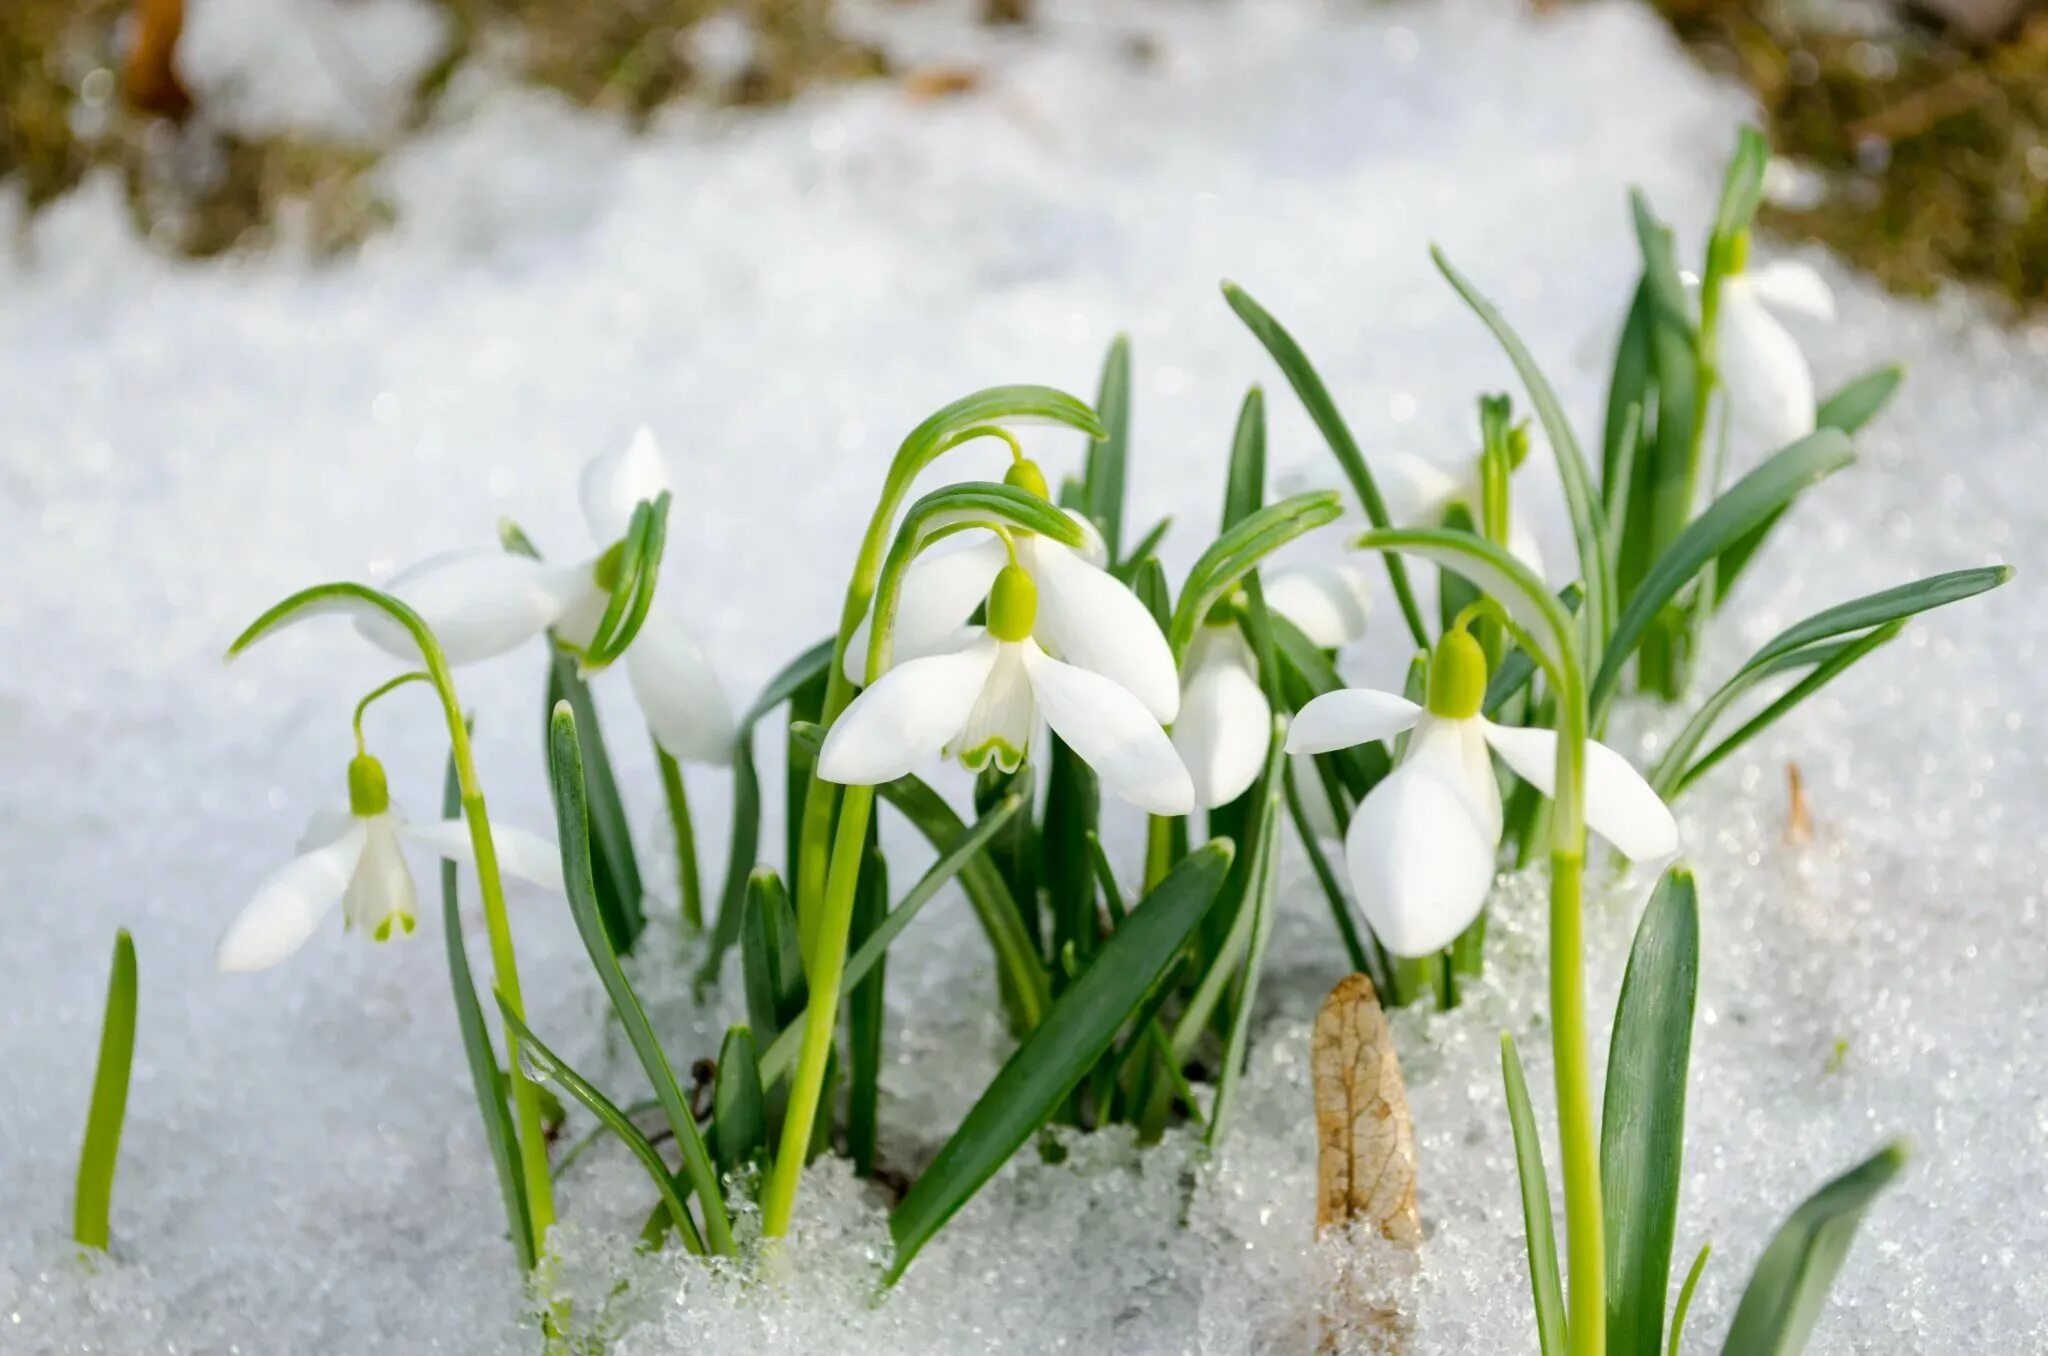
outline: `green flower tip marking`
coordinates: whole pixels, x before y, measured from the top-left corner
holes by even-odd
[[[987,610],[987,629],[989,634],[1006,643],[1020,642],[1031,636],[1035,627],[1037,608],[1037,587],[1029,571],[1010,563],[999,572],[989,595]],[[1032,466],[1028,461],[1021,466]]]
[[[1035,461],[1027,458],[1020,458],[1006,471],[1003,483],[1012,487],[1023,490],[1041,499],[1050,500],[1048,484],[1042,471]]]
[[[368,818],[385,813],[390,805],[387,778],[380,761],[366,754],[359,754],[350,761],[347,774],[350,810],[353,817]]]
[[[626,540],[622,538],[604,551],[592,565],[593,578],[597,588],[608,594],[615,590],[619,582],[626,545]]]
[[[1746,271],[1750,248],[1751,234],[1748,229],[1743,229],[1735,234],[1730,242],[1727,254],[1727,270],[1730,275],[1737,275]]]
[[[1488,679],[1488,668],[1483,648],[1463,628],[1454,628],[1442,636],[1432,656],[1429,669],[1427,706],[1432,715],[1462,721],[1477,715],[1483,702]]]

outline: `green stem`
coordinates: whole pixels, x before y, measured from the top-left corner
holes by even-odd
[[[683,771],[678,761],[657,745],[656,754],[664,793],[673,829],[677,857],[680,909],[685,928],[692,933],[701,932],[704,926],[700,865]]]
[[[117,930],[111,963],[98,1059],[86,1130],[79,1158],[74,1205],[74,1238],[82,1245],[104,1251],[109,1244],[111,1199],[128,1094],[137,1014],[137,974],[136,953],[128,930]]]
[[[1146,853],[1140,897],[1149,894],[1165,877],[1171,868],[1174,831],[1174,818],[1154,815],[1148,816]]]

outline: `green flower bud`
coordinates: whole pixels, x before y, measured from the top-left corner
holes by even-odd
[[[1433,715],[1449,719],[1467,719],[1477,715],[1481,709],[1488,680],[1487,662],[1482,646],[1462,629],[1452,629],[1441,637],[1430,662],[1427,707]]]
[[[386,776],[380,762],[367,754],[360,754],[350,761],[347,774],[350,811],[353,816],[366,818],[385,813],[389,808],[390,801]]]
[[[1004,483],[1009,486],[1023,490],[1040,498],[1051,501],[1046,479],[1036,462],[1029,459],[1021,459],[1014,462],[1005,474]]]
[[[1013,564],[1006,566],[999,572],[988,599],[986,614],[988,632],[1000,641],[1017,642],[1031,636],[1035,626],[1037,607],[1037,589],[1034,581],[1028,572]]]

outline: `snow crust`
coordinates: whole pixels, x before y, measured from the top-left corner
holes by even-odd
[[[930,104],[872,85],[752,116],[672,112],[642,139],[529,91],[491,91],[387,165],[399,224],[352,262],[163,262],[130,235],[113,185],[95,183],[43,215],[0,270],[0,542],[0,861],[0,1350],[11,1352],[524,1352],[535,1348],[462,1063],[432,911],[411,944],[376,948],[327,928],[292,964],[256,978],[212,974],[213,937],[343,782],[350,702],[389,670],[342,625],[301,627],[223,670],[226,641],[283,592],[330,577],[380,578],[434,549],[489,542],[504,513],[556,550],[580,539],[570,486],[583,457],[647,421],[679,481],[665,598],[698,626],[738,698],[827,628],[887,451],[931,408],[983,384],[1036,379],[1087,394],[1112,333],[1136,345],[1135,520],[1174,513],[1168,565],[1184,569],[1216,512],[1231,418],[1247,382],[1269,384],[1275,469],[1326,464],[1312,428],[1214,288],[1233,276],[1288,323],[1320,365],[1365,447],[1453,458],[1476,436],[1475,397],[1513,374],[1426,259],[1433,239],[1501,303],[1591,429],[1604,391],[1604,336],[1636,267],[1623,190],[1634,181],[1697,243],[1744,100],[1696,71],[1645,7],[1593,3],[1537,18],[1519,4],[1071,3],[1025,40],[978,33],[957,8],[875,13],[900,57],[979,66],[980,91]],[[1816,607],[1927,572],[2007,559],[2022,572],[2008,589],[1929,618],[1706,781],[1679,809],[1704,898],[1705,957],[1679,1255],[1714,1240],[1690,1347],[1712,1351],[1769,1229],[1812,1187],[1894,1134],[1916,1142],[1912,1171],[1871,1213],[1814,1350],[2026,1352],[2048,1345],[2048,1015],[2039,695],[2048,330],[1998,327],[1970,299],[1899,303],[1816,257],[1842,293],[1838,325],[1805,329],[1823,389],[1892,357],[1913,375],[1851,469],[1807,498],[1709,640],[1710,674]],[[1342,960],[1299,863],[1278,926],[1242,1122],[1215,1164],[1178,1140],[1143,1154],[1117,1135],[1071,1139],[1059,1164],[1027,1152],[952,1224],[884,1303],[871,1297],[888,1238],[874,1195],[835,1163],[808,1176],[787,1279],[754,1285],[624,1250],[648,1194],[624,1155],[595,1152],[565,1178],[558,1283],[622,1353],[1313,1350],[1339,1267],[1412,1314],[1415,1352],[1534,1351],[1496,1036],[1516,1033],[1548,1128],[1539,880],[1503,884],[1486,977],[1460,1012],[1396,1017],[1423,1165],[1421,1266],[1310,1243],[1314,1176],[1305,1033]],[[919,1163],[1004,1056],[985,947],[949,895],[892,952],[884,1156]],[[80,1264],[66,1227],[112,932],[136,932],[143,1017],[108,1259]],[[560,902],[516,887],[513,902],[533,1026],[625,1100],[638,1094]],[[494,815],[546,828],[536,652],[461,673]],[[369,726],[399,801],[424,814],[437,802],[444,742],[429,702],[394,698]],[[710,1054],[737,995],[691,1010],[668,959],[689,947],[664,925],[640,966],[680,1062]],[[1592,1009],[1605,1020],[1645,881],[1609,889],[1591,920]],[[657,880],[654,776],[618,690],[599,693]],[[1785,761],[1804,769],[1818,836],[1804,848],[1783,841]],[[1388,607],[1354,674],[1392,683],[1404,658]],[[1622,745],[1646,754],[1680,713],[1628,710]],[[698,774],[700,834],[722,845],[727,813],[716,779]],[[1553,486],[1536,486],[1549,559],[1568,558]],[[1033,445],[1055,475],[1080,448],[1040,434]]]

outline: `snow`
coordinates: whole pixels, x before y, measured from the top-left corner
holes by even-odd
[[[952,8],[875,12],[899,57],[981,68],[979,92],[924,104],[877,84],[754,115],[671,112],[642,139],[532,92],[488,89],[386,164],[399,224],[352,261],[164,262],[131,237],[114,186],[95,182],[41,216],[0,270],[1,536],[12,548],[0,606],[0,918],[0,1349],[12,1352],[533,1350],[454,1028],[433,917],[410,944],[376,948],[327,928],[290,965],[254,978],[212,973],[213,938],[343,780],[349,704],[389,669],[343,625],[301,627],[223,670],[226,640],[286,590],[331,577],[379,578],[434,549],[488,542],[509,513],[545,547],[581,541],[570,486],[583,457],[648,422],[679,480],[665,597],[698,627],[737,698],[826,630],[887,450],[925,412],[979,385],[1037,379],[1086,393],[1113,332],[1136,345],[1136,520],[1176,514],[1168,565],[1185,568],[1215,512],[1231,416],[1247,382],[1270,383],[1275,469],[1326,462],[1301,411],[1214,290],[1234,276],[1296,330],[1370,450],[1406,448],[1447,460],[1470,443],[1476,394],[1513,380],[1485,333],[1426,263],[1432,238],[1503,305],[1590,428],[1605,385],[1596,350],[1635,268],[1623,190],[1634,181],[1697,242],[1744,100],[1694,70],[1647,9],[1602,2],[1535,17],[1503,0],[1367,5],[1066,2],[1028,38],[980,33]],[[1709,643],[1712,672],[1815,607],[1926,572],[2007,559],[2022,572],[2009,588],[1929,618],[1715,774],[1678,808],[1703,889],[1706,945],[1679,1254],[1714,1240],[1691,1346],[1711,1350],[1770,1228],[1810,1188],[1894,1134],[1915,1140],[1912,1171],[1873,1211],[1813,1349],[2021,1351],[2048,1344],[2048,1217],[2041,759],[2030,709],[2048,625],[2031,598],[2048,511],[2038,472],[2048,331],[1994,326],[1969,298],[1899,303],[1817,257],[1842,294],[1839,324],[1804,328],[1824,388],[1892,357],[1914,374],[1849,471],[1808,496]],[[623,1250],[648,1194],[623,1155],[593,1153],[566,1178],[559,1282],[620,1353],[1312,1350],[1334,1269],[1350,1265],[1414,1315],[1416,1352],[1534,1351],[1496,1037],[1515,1031],[1547,1126],[1539,880],[1503,884],[1486,977],[1460,1012],[1396,1018],[1421,1153],[1427,1239],[1416,1270],[1310,1241],[1314,1193],[1306,1024],[1340,970],[1321,905],[1298,862],[1290,874],[1241,1121],[1218,1163],[1179,1139],[1143,1153],[1115,1134],[1073,1140],[1057,1165],[1027,1153],[941,1234],[886,1303],[870,1303],[887,1231],[868,1190],[834,1164],[808,1176],[785,1277],[760,1285]],[[884,1156],[918,1162],[1004,1055],[986,953],[965,910],[942,897],[892,955]],[[66,1230],[112,930],[136,933],[143,1017],[108,1259],[81,1265]],[[624,1099],[636,1088],[560,902],[517,886],[512,901],[534,1028]],[[494,815],[544,828],[536,652],[461,673]],[[370,740],[415,814],[437,803],[444,743],[429,702],[396,696],[371,717]],[[663,927],[640,968],[680,1060],[710,1054],[736,996],[690,1011]],[[1643,881],[1609,889],[1591,923],[1593,1011],[1608,1013]],[[600,693],[652,859],[659,796],[618,690]],[[1803,767],[1818,831],[1806,848],[1784,843],[1783,764]],[[1404,656],[1387,607],[1354,674],[1391,682]],[[700,834],[724,843],[722,788],[699,773]],[[1553,487],[1537,487],[1548,559],[1568,558]],[[1680,713],[1626,710],[1647,751]],[[1032,439],[1055,475],[1079,454],[1072,437]]]

